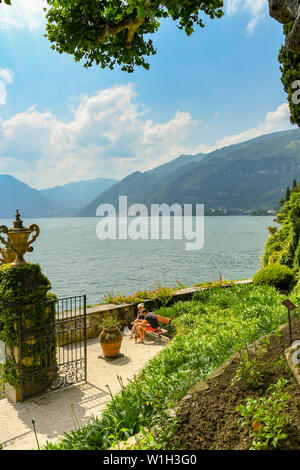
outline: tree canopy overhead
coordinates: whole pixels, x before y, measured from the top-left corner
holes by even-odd
[[[47,19],[46,36],[52,44],[52,48],[60,53],[64,52],[73,55],[76,61],[84,61],[85,68],[95,64],[105,68],[113,69],[115,65],[119,65],[123,71],[133,72],[136,66],[141,66],[148,69],[147,56],[157,53],[150,36],[158,30],[161,20],[165,18],[170,18],[176,23],[178,28],[185,31],[186,35],[191,35],[196,27],[204,28],[204,14],[212,19],[222,17],[224,13],[222,9],[224,5],[223,0],[46,0],[48,5],[45,9]],[[268,0],[269,4],[270,15],[284,25],[285,45],[281,48],[279,56],[280,67],[284,88],[287,93],[291,114],[291,123],[300,125],[299,97],[300,71],[300,0]],[[0,0],[0,3],[11,4],[11,0]]]
[[[47,0],[48,6],[45,10],[48,22],[46,35],[52,44],[52,48],[60,53],[66,52],[73,55],[76,61],[85,60],[85,67],[89,67],[95,64],[105,68],[113,69],[116,64],[120,65],[122,69],[131,73],[137,65],[149,69],[146,57],[156,53],[153,43],[149,36],[157,31],[161,20],[168,17],[177,22],[178,28],[184,30],[187,35],[191,35],[196,27],[204,27],[203,13],[212,19],[219,18],[223,15],[223,0],[84,0]]]

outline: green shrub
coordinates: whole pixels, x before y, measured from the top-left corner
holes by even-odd
[[[253,285],[269,285],[274,287],[280,290],[286,291],[292,288],[295,280],[293,271],[286,266],[276,264],[267,266],[259,270],[253,278]]]
[[[239,421],[242,427],[246,425],[250,429],[249,434],[252,439],[252,445],[249,450],[258,450],[272,448],[277,448],[279,441],[289,438],[285,431],[284,432],[291,419],[285,412],[288,408],[288,399],[292,398],[286,393],[283,390],[287,382],[284,378],[280,378],[277,383],[270,386],[266,392],[273,391],[269,397],[260,397],[258,400],[253,398],[248,398],[245,405],[240,405],[235,409],[239,411],[242,417]]]
[[[23,266],[12,266],[5,264],[0,267],[0,340],[5,343],[7,355],[5,363],[2,368],[2,380],[19,390],[21,374],[17,356],[15,356],[15,347],[21,347],[19,342],[20,328],[24,329],[27,324],[36,328],[47,328],[47,346],[46,348],[44,335],[34,340],[22,341],[22,367],[23,385],[29,383],[37,376],[37,370],[40,371],[38,379],[41,383],[48,378],[50,368],[56,366],[56,336],[54,324],[55,312],[55,295],[49,292],[51,285],[49,280],[42,272],[38,264],[29,263]]]
[[[139,303],[148,300],[157,301],[158,306],[163,305],[167,305],[171,299],[174,293],[181,288],[182,284],[178,284],[178,281],[176,287],[161,286],[158,282],[155,282],[155,286],[154,290],[147,290],[141,291],[139,290],[133,294],[127,296],[120,293],[116,295],[112,292],[108,291],[104,296],[103,302],[109,304],[114,304],[118,305],[124,303]]]

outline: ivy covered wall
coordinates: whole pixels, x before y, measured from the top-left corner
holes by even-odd
[[[2,378],[16,389],[20,389],[21,377],[25,395],[29,393],[29,389],[36,393],[45,389],[54,378],[55,374],[56,354],[55,311],[55,302],[56,296],[50,293],[51,285],[47,277],[43,274],[39,265],[30,263],[20,267],[5,265],[0,266],[0,339],[5,343],[7,354],[6,362],[3,368]]]

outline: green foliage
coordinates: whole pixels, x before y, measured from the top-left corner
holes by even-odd
[[[101,328],[108,328],[106,329],[117,327],[115,326],[119,326],[119,323],[117,318],[113,316],[106,316],[101,322]]]
[[[293,285],[295,277],[293,271],[289,267],[278,264],[274,264],[272,265],[266,266],[261,269],[257,272],[253,278],[253,285],[268,285],[273,286],[279,290],[286,291],[290,290]]]
[[[250,428],[249,436],[253,438],[250,450],[256,450],[267,449],[271,447],[277,448],[279,441],[287,438],[288,436],[284,431],[287,424],[291,422],[288,415],[283,412],[287,409],[287,400],[291,397],[282,391],[288,382],[284,379],[279,379],[277,383],[269,387],[267,391],[274,391],[268,398],[264,397],[257,400],[252,398],[248,398],[245,405],[241,405],[236,408],[240,413],[242,417],[240,421],[242,427],[246,425]]]
[[[293,87],[293,83],[300,80],[300,54],[296,54],[289,51],[283,45],[280,50],[278,60],[281,65],[280,70],[282,74],[281,80],[283,84],[285,92],[288,94],[288,99],[290,111],[290,120],[292,124],[297,124],[300,128],[300,105],[293,102],[292,98],[296,91]],[[295,21],[291,21],[293,22],[288,23],[283,26],[284,34],[286,37],[290,32]]]
[[[120,294],[115,294],[112,292],[107,292],[104,296],[104,302],[110,304],[135,303],[139,303],[148,300],[156,301],[158,305],[167,305],[170,300],[171,300],[173,293],[181,287],[173,287],[163,286],[156,282],[154,290],[145,290],[143,291],[139,290],[133,294],[129,295]]]
[[[37,370],[51,366],[56,360],[56,339],[54,326],[55,306],[54,301],[56,296],[48,292],[51,287],[50,280],[42,273],[39,264],[27,264],[21,267],[16,267],[8,265],[2,265],[0,268],[0,338],[6,345],[8,353],[3,369],[3,379],[18,389],[20,387],[19,366],[19,354],[18,350],[19,342],[19,328],[28,328],[33,325],[37,327],[46,324],[48,325],[49,338],[48,347],[46,350],[43,338],[38,339],[34,341],[27,340],[22,343],[22,361],[23,373],[34,375]],[[51,333],[50,327],[53,329],[52,341],[50,341]]]
[[[48,279],[42,272],[39,264],[29,263],[21,267],[12,267],[9,265],[4,265],[0,266],[0,303],[13,303],[19,299],[24,303],[32,304],[41,299],[45,299],[47,293],[51,287],[50,281]]]
[[[176,427],[176,421],[173,419],[169,420],[165,426],[161,428],[157,427],[154,427],[153,430],[148,430],[142,427],[140,433],[142,434],[142,438],[139,439],[139,437],[136,438],[137,444],[133,446],[132,450],[158,450],[165,449],[172,450],[176,449],[176,444],[173,439],[174,434]]]
[[[235,281],[225,280],[225,279],[221,281],[209,281],[202,283],[198,283],[194,284],[194,287],[204,287],[202,288],[209,287],[220,287],[228,285],[232,285],[234,282]]]
[[[79,430],[70,432],[61,437],[60,442],[54,444],[48,443],[45,448],[66,450],[75,448],[80,450],[108,449],[115,440],[115,437],[108,438],[117,423],[121,423],[117,430],[119,439],[125,440],[130,436],[136,435],[143,428],[152,429],[155,425],[168,428],[169,418],[164,411],[172,408],[196,382],[204,378],[214,369],[222,364],[236,351],[242,348],[243,344],[271,332],[285,320],[286,312],[281,303],[283,297],[274,288],[267,286],[256,286],[248,285],[223,289],[219,288],[211,290],[205,304],[201,301],[179,302],[170,307],[165,307],[160,310],[161,314],[173,319],[178,332],[169,345],[150,361],[125,388],[121,383],[121,391],[113,397],[107,405],[100,418],[94,418],[90,423]],[[169,448],[172,438],[170,434],[168,444],[164,443],[165,448]],[[155,441],[160,445],[160,441],[155,436]],[[122,427],[127,430],[121,432]]]
[[[282,226],[274,235],[269,236],[263,257],[264,266],[268,266],[278,264],[289,267],[293,270],[296,279],[296,289],[299,290],[300,286],[300,197],[299,186],[297,186],[291,193],[289,198],[277,215],[277,222],[282,224]]]
[[[239,350],[240,357],[240,361],[237,367],[235,376],[232,381],[233,384],[242,380],[249,384],[252,388],[258,388],[263,385],[264,382],[263,379],[266,363],[262,361],[263,354],[265,353],[269,344],[269,338],[265,338],[265,340],[257,347],[255,347],[255,351],[252,355],[248,350],[248,346],[246,344],[246,351]]]
[[[12,385],[18,390],[20,389],[20,377],[17,363],[16,362],[15,358],[11,357],[7,357],[5,362],[2,367],[2,379],[4,384],[8,383]]]
[[[121,443],[122,445],[121,449],[124,450],[165,450],[163,449],[173,450],[177,448],[173,438],[176,427],[176,419],[171,419],[173,420],[168,421],[164,427],[155,426],[151,429],[148,429],[142,426],[138,434],[134,436],[136,441],[132,443],[126,441]],[[120,442],[116,442],[113,446],[114,449],[120,449]]]
[[[53,294],[48,294],[51,284],[45,275],[41,271],[39,264],[28,264],[21,267],[12,267],[8,265],[4,265],[0,266],[0,339],[10,347],[16,345],[18,340],[17,325],[20,313],[17,307],[22,305],[22,321],[27,320],[38,324],[46,320],[49,313],[46,304],[41,304],[41,302],[53,299]]]
[[[204,27],[204,23],[200,15],[201,11],[211,18],[219,18],[223,15],[222,8],[223,0],[196,0],[189,2],[182,0],[171,0],[167,1],[157,0],[84,0],[47,0],[48,6],[46,17],[48,21],[46,37],[53,43],[52,48],[60,53],[66,52],[73,55],[76,61],[85,60],[85,67],[89,67],[94,64],[99,65],[103,68],[113,69],[116,64],[121,66],[122,71],[132,72],[137,65],[149,69],[149,64],[144,58],[156,53],[152,40],[147,37],[157,31],[163,18],[170,18],[174,21],[178,21],[178,29],[184,29],[187,35],[192,34],[195,26]]]
[[[109,433],[108,437],[111,441],[111,446],[120,449],[119,443],[120,439],[120,435],[124,436],[125,435],[126,436],[128,429],[124,427],[122,427],[122,424],[124,420],[120,421],[118,421],[116,417],[112,415],[113,424],[108,426],[102,430],[104,432],[108,431]]]

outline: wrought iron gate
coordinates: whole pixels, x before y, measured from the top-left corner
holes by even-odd
[[[18,314],[18,347],[11,351],[19,377],[20,397],[21,401],[42,392],[60,389],[87,380],[87,346],[86,323],[86,295],[50,300],[42,303],[31,305],[25,305],[17,304]],[[34,310],[40,314],[42,320],[37,324],[30,323],[30,312]]]

